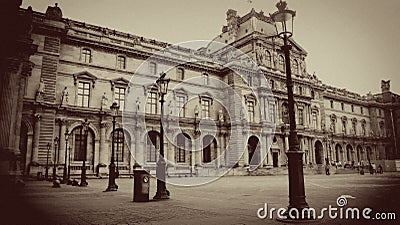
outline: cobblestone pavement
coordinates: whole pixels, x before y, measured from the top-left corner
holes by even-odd
[[[286,224],[272,219],[259,219],[256,215],[258,209],[268,203],[268,208],[285,208],[288,204],[288,176],[246,176],[224,177],[212,183],[195,187],[180,187],[167,185],[172,199],[164,201],[152,201],[144,203],[133,202],[133,179],[116,179],[120,189],[116,192],[104,192],[107,186],[108,179],[90,179],[88,187],[75,187],[64,185],[60,188],[52,188],[51,182],[41,181],[27,181],[25,186],[22,190],[19,200],[13,199],[9,205],[9,210],[1,210],[9,215],[2,215],[2,224],[166,224]],[[338,207],[336,201],[339,195],[352,195],[354,199],[348,197],[348,205],[344,207],[372,208],[374,212],[396,212],[396,216],[400,217],[399,207],[400,193],[400,173],[388,173],[381,175],[369,175],[347,174],[326,176],[322,175],[313,175],[305,176],[306,192],[306,199],[310,207],[316,208],[317,215],[321,208],[329,206]],[[313,224],[399,224],[394,220],[387,221],[368,220],[336,219],[332,220],[326,215],[324,219],[313,221]],[[151,198],[155,193],[156,181],[151,179]],[[189,178],[173,178],[177,179],[191,179]]]

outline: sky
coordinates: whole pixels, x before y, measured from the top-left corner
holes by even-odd
[[[308,53],[306,60],[308,73],[315,73],[323,83],[340,88],[345,88],[363,95],[369,92],[376,93],[380,92],[380,80],[391,80],[391,91],[400,94],[400,23],[398,17],[400,13],[400,0],[287,0],[288,7],[296,12],[293,37]],[[262,9],[266,15],[276,11],[275,5],[278,0],[78,0],[23,0],[22,8],[32,6],[34,11],[45,12],[48,5],[53,6],[57,2],[63,13],[63,17],[109,28],[174,44],[194,40],[211,40],[221,32],[222,25],[226,25],[226,10],[231,9],[237,10],[239,15],[243,16],[253,8],[258,12]]]

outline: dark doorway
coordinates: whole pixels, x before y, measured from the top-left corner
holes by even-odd
[[[278,156],[279,156],[278,152],[272,152],[273,162],[273,167],[278,167]]]
[[[206,163],[211,162],[213,158],[217,157],[216,155],[216,151],[217,145],[216,141],[214,137],[210,135],[206,135],[203,139],[203,162]]]
[[[323,146],[321,142],[320,141],[316,141],[315,146],[315,156],[316,164],[323,164]]]
[[[249,165],[256,166],[258,166],[259,165],[261,160],[260,161],[259,140],[256,136],[251,136],[248,141],[248,151]]]

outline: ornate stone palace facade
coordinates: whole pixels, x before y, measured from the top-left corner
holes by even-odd
[[[157,158],[160,112],[157,93],[149,87],[143,86],[144,92],[133,99],[145,106],[141,115],[136,107],[124,107],[125,102],[135,106],[135,101],[129,101],[126,97],[133,85],[130,81],[137,68],[153,54],[171,45],[166,43],[64,18],[59,6],[47,8],[46,13],[34,12],[29,9],[19,9],[18,15],[30,14],[29,37],[33,42],[24,43],[29,51],[33,49],[34,54],[24,56],[22,67],[9,62],[9,67],[1,69],[3,74],[24,71],[18,81],[2,82],[1,106],[2,118],[2,152],[6,151],[6,146],[14,146],[11,151],[20,156],[21,171],[26,174],[44,173],[46,165],[58,164],[60,175],[65,162],[70,162],[71,175],[80,173],[82,160],[86,159],[87,174],[106,174],[111,155],[112,117],[110,110],[111,103],[116,102],[134,118],[146,120],[146,126],[137,125],[132,128],[125,128],[122,124],[122,112],[117,118],[115,138],[116,145],[116,159],[120,173],[131,174],[135,159],[149,169],[155,168]],[[170,110],[178,110],[179,116],[174,116],[166,111],[167,121],[173,122],[179,119],[180,129],[169,127],[174,138],[164,142],[166,159],[171,162],[168,167],[168,174],[193,172],[203,175],[210,174],[210,168],[217,169],[233,165],[230,157],[225,150],[230,143],[248,143],[235,167],[243,169],[250,165],[257,167],[278,167],[286,165],[288,145],[288,117],[284,59],[280,49],[280,40],[271,37],[274,28],[269,17],[253,10],[240,18],[234,10],[227,11],[227,24],[213,41],[230,45],[240,50],[257,62],[272,92],[268,94],[261,88],[256,89],[257,99],[246,91],[245,84],[257,83],[261,79],[249,72],[244,80],[216,64],[201,62],[186,63],[167,72],[171,88],[183,80],[198,77],[203,81],[188,87],[169,91],[172,101],[165,102]],[[291,38],[292,60],[297,126],[305,164],[323,165],[328,161],[342,165],[365,161],[387,163],[387,169],[393,168],[389,161],[400,158],[399,138],[400,128],[400,96],[391,92],[389,81],[382,81],[382,93],[364,96],[324,84],[315,76],[307,72],[305,60],[307,52]],[[229,97],[229,93],[214,87],[211,80],[223,81],[240,94],[242,103],[246,106],[249,123],[243,127],[249,132],[247,136],[230,132],[230,128],[238,124],[213,97],[219,95]],[[148,73],[140,76],[154,78],[160,74],[164,65],[178,58],[212,57],[219,49],[212,44],[198,50],[175,48],[175,56],[168,60],[159,58],[148,63]],[[198,133],[199,117],[214,121],[217,131],[214,136],[207,129],[207,125]],[[81,122],[86,118],[90,121],[86,147],[82,145]],[[194,152],[185,151],[179,147],[202,149]],[[8,139],[7,132],[14,134],[13,139]],[[15,122],[5,126],[8,119]],[[26,47],[21,42],[16,45]],[[18,121],[11,117],[19,116]],[[70,132],[68,138],[63,134]],[[240,117],[241,112],[234,112]],[[200,88],[201,92],[193,91]]]

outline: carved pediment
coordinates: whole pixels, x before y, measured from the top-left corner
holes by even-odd
[[[111,90],[114,91],[115,86],[119,86],[126,87],[129,85],[129,81],[121,77],[122,78],[113,79],[115,80],[110,80],[111,86]]]
[[[95,83],[97,79],[97,77],[89,72],[87,71],[83,71],[85,72],[81,72],[79,73],[73,74],[74,80],[74,85],[77,85],[78,80],[87,81],[91,82],[92,84],[93,89],[95,87]]]

